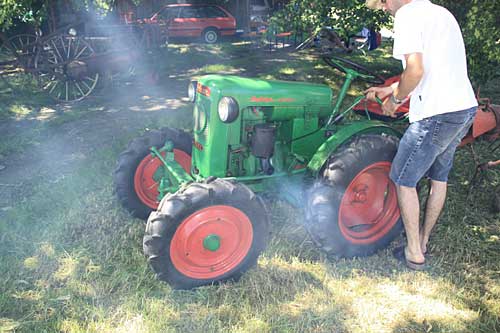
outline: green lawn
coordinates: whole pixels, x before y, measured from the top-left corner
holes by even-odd
[[[416,273],[407,269],[392,258],[390,248],[370,257],[345,260],[327,258],[314,247],[302,224],[302,216],[284,202],[271,201],[272,235],[267,249],[259,258],[258,265],[243,276],[240,281],[204,287],[191,291],[176,291],[155,279],[142,254],[143,222],[131,217],[119,205],[113,193],[112,174],[118,154],[125,149],[128,140],[147,128],[166,125],[190,129],[190,112],[181,106],[177,111],[168,110],[152,111],[134,119],[136,129],[117,131],[111,140],[82,153],[84,157],[58,173],[43,174],[28,184],[22,184],[12,195],[11,204],[0,209],[0,332],[361,332],[500,332],[500,215],[491,211],[494,188],[500,186],[500,170],[491,170],[467,197],[476,162],[470,148],[459,149],[450,182],[447,204],[431,242],[428,271]],[[166,82],[177,77],[188,82],[189,78],[218,71],[269,78],[299,80],[327,83],[337,90],[343,77],[306,52],[294,55],[257,51],[251,45],[171,45],[168,56],[160,70],[160,79]],[[14,158],[30,147],[33,159],[44,159],[37,152],[37,147],[51,138],[52,131],[73,128],[111,109],[112,115],[133,114],[126,106],[98,108],[109,96],[56,112],[47,119],[40,119],[40,108],[59,108],[41,95],[24,87],[20,93],[21,99],[0,93],[0,120],[14,128],[18,123],[29,122],[30,130],[12,130],[0,141],[0,154],[5,159]],[[371,52],[366,58],[356,54],[355,59],[378,71],[396,74],[400,64],[390,59],[388,48]],[[473,145],[479,162],[498,159],[500,152],[493,153],[487,142],[481,141]],[[482,95],[491,97],[500,105],[497,82],[483,84]],[[6,179],[0,170],[0,192],[19,182],[15,179]],[[351,99],[366,86],[361,84],[350,89]],[[196,59],[189,67],[183,63],[183,59]],[[118,126],[109,121],[107,127]]]

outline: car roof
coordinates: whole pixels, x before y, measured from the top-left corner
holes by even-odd
[[[191,7],[216,7],[222,10],[223,11],[231,17],[232,17],[231,13],[229,12],[224,8],[216,4],[197,4],[183,3],[181,4],[170,4],[163,7],[155,14],[154,15],[154,16],[158,15],[158,13],[165,9],[172,8]]]
[[[194,4],[184,3],[182,4],[170,4],[165,6],[164,8],[175,7],[182,7],[199,6],[212,6],[221,7],[215,4]]]

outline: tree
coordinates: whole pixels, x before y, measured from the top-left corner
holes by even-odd
[[[364,27],[377,28],[387,23],[390,19],[387,15],[380,11],[375,12],[365,7],[365,0],[355,0],[351,1],[337,0],[313,0],[309,1],[301,0],[291,0],[284,8],[283,10],[277,13],[272,20],[274,29],[286,31],[293,30],[299,30],[305,32],[311,32],[323,26],[332,26],[340,36],[345,39],[359,32]]]
[[[456,17],[462,29],[466,46],[470,73],[476,84],[500,75],[500,1],[496,0],[436,0],[435,2],[440,4],[449,9]]]
[[[0,0],[0,30],[4,31],[10,27],[16,19],[18,22],[28,22],[39,25],[46,15],[46,9],[45,5],[47,1],[39,0]]]
[[[44,22],[48,20],[56,8],[70,8],[74,11],[91,11],[98,14],[104,15],[112,9],[116,0],[0,0],[0,30],[4,31],[10,28],[13,24],[28,23],[39,27]]]

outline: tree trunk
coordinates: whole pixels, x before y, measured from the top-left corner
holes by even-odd
[[[250,13],[250,0],[237,0],[235,1],[231,1],[228,5],[227,3],[226,9],[236,18],[237,24],[237,29],[242,29],[246,32],[250,31],[250,27],[249,23],[250,23],[249,17]]]

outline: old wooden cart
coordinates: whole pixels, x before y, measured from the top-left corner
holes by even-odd
[[[94,92],[103,75],[109,72],[123,71],[136,63],[140,57],[144,57],[153,53],[166,43],[166,38],[159,25],[151,24],[134,23],[130,24],[102,25],[93,29],[90,33],[80,34],[71,26],[63,27],[56,32],[46,35],[38,34],[21,34],[9,37],[0,32],[0,79],[8,85],[8,78],[20,74],[27,74],[35,78],[39,87],[57,101],[66,102],[73,102],[82,100]]]

